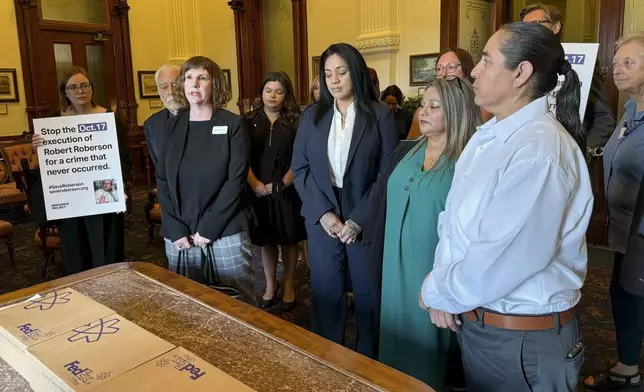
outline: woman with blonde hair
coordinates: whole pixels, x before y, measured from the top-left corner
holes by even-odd
[[[372,211],[374,221],[367,225],[363,241],[368,243],[368,263],[382,266],[382,284],[379,357],[380,361],[425,382],[438,391],[442,390],[451,331],[434,327],[425,311],[418,307],[418,289],[427,271],[431,270],[438,238],[437,229],[438,216],[443,211],[452,180],[456,161],[481,121],[479,108],[475,105],[472,85],[467,80],[438,78],[430,83],[424,95],[419,112],[421,138],[402,141],[394,152],[389,166],[378,181]]]
[[[247,132],[245,119],[224,109],[231,95],[227,87],[225,77],[219,66],[208,57],[196,56],[187,60],[182,67],[179,93],[185,95],[189,104],[189,110],[179,113],[168,136],[165,153],[157,168],[158,196],[163,215],[163,231],[170,270],[210,286],[232,288],[239,291],[241,299],[254,303],[251,263],[251,244],[248,232],[249,227],[242,200],[248,172]]]
[[[320,77],[319,75],[315,77],[311,86],[310,93],[310,104],[313,104],[319,101],[320,101]]]

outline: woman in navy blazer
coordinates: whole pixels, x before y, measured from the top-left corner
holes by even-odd
[[[355,312],[357,328],[356,351],[370,357],[376,357],[377,351],[380,287],[380,273],[366,264],[360,237],[370,211],[371,190],[387,157],[398,142],[393,116],[386,106],[379,103],[364,59],[355,48],[347,44],[333,44],[322,54],[320,64],[320,82],[321,100],[308,108],[303,114],[295,141],[292,164],[295,186],[303,202],[302,211],[305,220],[309,240],[312,302],[312,326],[315,333],[340,344],[344,343],[346,315],[346,281],[350,273],[355,299]]]

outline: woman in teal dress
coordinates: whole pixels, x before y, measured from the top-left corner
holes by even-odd
[[[432,269],[435,250],[438,242],[437,225],[439,215],[445,208],[445,202],[451,185],[455,162],[480,123],[480,111],[474,103],[474,94],[470,82],[454,78],[450,79],[437,79],[429,85],[423,97],[420,112],[420,127],[422,136],[415,140],[402,142],[393,153],[389,170],[385,171],[378,184],[374,215],[379,215],[373,225],[373,232],[367,233],[366,240],[369,244],[370,262],[377,262],[378,252],[382,263],[382,289],[381,300],[379,361],[419,379],[438,391],[442,391],[451,331],[437,328],[430,321],[429,313],[418,306],[418,294],[424,278]]]

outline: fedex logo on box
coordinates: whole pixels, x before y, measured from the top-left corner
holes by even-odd
[[[189,363],[178,369],[180,372],[185,371],[189,373],[192,380],[196,380],[207,373],[203,372],[202,372],[200,368],[196,367],[192,364]]]
[[[174,368],[180,372],[187,372],[190,374],[189,378],[195,381],[207,373],[198,367],[197,367],[192,363],[195,359],[187,355],[185,359],[178,355],[175,355],[173,361],[163,358],[157,361],[156,366],[159,367],[165,367],[174,364]]]
[[[26,323],[18,326],[19,331],[23,333],[26,336],[30,338],[35,340],[41,337],[41,333],[40,329],[34,329],[30,323]]]
[[[88,368],[83,369],[80,365],[80,362],[77,360],[64,365],[63,366],[67,372],[68,372],[73,376],[85,384],[89,383],[92,379],[91,375],[93,372]]]

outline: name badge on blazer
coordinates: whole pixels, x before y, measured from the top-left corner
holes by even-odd
[[[228,128],[227,126],[213,126],[212,130],[212,134],[215,135],[223,135],[227,134]]]

